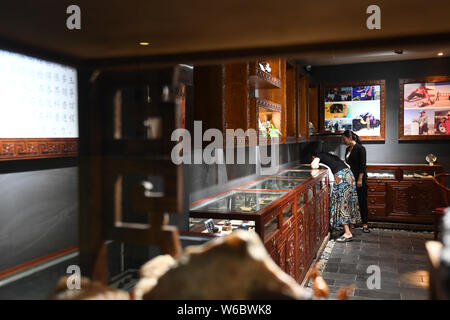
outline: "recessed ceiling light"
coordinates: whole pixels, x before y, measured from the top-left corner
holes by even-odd
[[[436,55],[441,56],[445,55],[444,54],[443,52],[440,52]]]
[[[397,54],[403,54],[403,50],[402,49],[398,49],[393,51]]]
[[[151,43],[143,41],[138,43],[140,44],[139,45],[143,46],[147,46]]]

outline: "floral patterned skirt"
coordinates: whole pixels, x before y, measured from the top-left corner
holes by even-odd
[[[335,181],[330,199],[330,224],[333,229],[344,224],[357,224],[361,223],[361,219],[355,179],[350,169],[346,168],[339,171],[334,175]]]

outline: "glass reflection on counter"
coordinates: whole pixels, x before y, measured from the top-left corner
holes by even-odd
[[[368,178],[389,179],[394,179],[395,177],[395,171],[393,170],[370,170],[372,171],[368,171],[367,174]]]
[[[249,185],[244,186],[240,189],[271,190],[289,190],[293,189],[308,179],[296,179],[282,178],[271,177],[260,180]]]
[[[234,190],[218,196],[194,206],[189,210],[193,211],[227,213],[255,213],[262,209],[271,203],[288,193],[286,192],[252,191],[244,191]]]

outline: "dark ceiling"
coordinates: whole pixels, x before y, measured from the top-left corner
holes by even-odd
[[[349,0],[345,1],[331,0],[304,1],[296,0],[289,1],[235,0],[218,1],[204,0],[177,1],[173,0],[150,1],[146,0],[109,1],[103,0],[15,0],[2,3],[0,14],[0,39],[46,50],[69,57],[88,59],[146,56],[243,49],[316,45],[329,50],[320,59],[312,51],[305,58],[318,64],[324,64],[343,61],[356,54],[366,56],[360,62],[378,61],[387,57],[376,53],[387,52],[397,49],[395,39],[403,39],[397,44],[403,48],[410,46],[402,58],[391,54],[392,59],[434,57],[437,50],[449,49],[450,35],[450,0],[411,0],[407,1],[389,0]],[[381,7],[381,30],[367,30],[366,25],[366,8],[374,2]],[[81,30],[67,30],[66,25],[66,7],[74,3],[81,7]],[[352,48],[352,54],[345,53],[345,48],[340,47],[339,52],[335,52],[332,43],[357,43],[363,41],[365,48]],[[384,47],[369,48],[371,41],[378,42],[388,38],[392,40]],[[421,49],[416,47],[432,35],[441,35]],[[139,45],[139,41],[148,41],[151,45],[143,47]]]

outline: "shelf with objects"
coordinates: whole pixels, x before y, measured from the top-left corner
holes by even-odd
[[[249,63],[249,84],[251,89],[276,89],[282,88],[281,73],[281,69],[282,67],[280,59],[270,59],[266,60],[262,60],[254,61]]]
[[[256,116],[256,122],[250,126],[257,129],[259,136],[259,144],[262,144],[261,140],[265,138],[268,144],[278,140],[278,143],[286,143],[286,59],[275,59],[273,60],[250,62],[249,65],[266,66],[266,71],[270,71],[270,75],[275,76],[278,81],[279,85],[275,86],[250,86],[249,90],[250,102],[249,106],[251,114]],[[250,66],[249,83],[254,83],[252,71],[253,67]]]
[[[367,164],[368,186],[368,203],[369,221],[408,223],[431,224],[433,221],[432,211],[441,204],[440,194],[432,179],[435,174],[445,171],[441,165],[401,164]]]
[[[307,114],[308,100],[307,95],[308,81],[307,76],[301,74],[298,67],[294,62],[284,59],[260,59],[253,61],[216,65],[194,66],[194,120],[201,120],[203,131],[210,129],[219,129],[226,136],[228,129],[246,131],[250,129],[255,129],[259,138],[257,142],[246,141],[246,145],[261,144],[263,138],[269,143],[294,143],[306,140],[309,134]]]
[[[283,170],[271,176],[264,176],[240,186],[211,197],[193,202],[190,209],[190,231],[200,232],[208,234],[225,235],[237,229],[244,229],[254,231],[260,236],[273,260],[287,273],[299,282],[303,280],[309,267],[314,259],[319,248],[328,233],[328,181],[326,170],[313,170],[309,165],[302,165],[302,170],[296,169]],[[287,175],[290,171],[301,173],[297,176]]]

